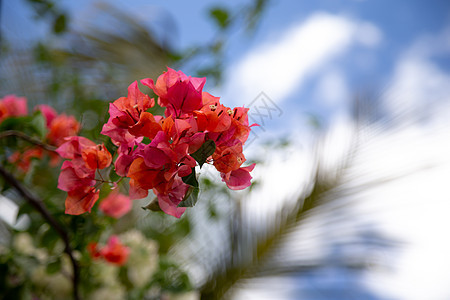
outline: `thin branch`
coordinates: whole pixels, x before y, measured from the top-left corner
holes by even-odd
[[[75,300],[79,300],[79,293],[78,289],[79,283],[79,267],[78,263],[73,254],[73,250],[70,244],[70,241],[68,233],[61,225],[48,211],[42,201],[34,195],[27,189],[10,173],[6,170],[0,164],[0,175],[10,184],[11,184],[22,197],[37,210],[46,221],[57,233],[63,241],[65,245],[64,251],[69,257],[71,261],[73,269],[72,283],[73,285],[73,295]]]
[[[29,136],[19,131],[12,130],[8,130],[1,133],[0,134],[0,139],[7,137],[13,136],[24,140],[32,144],[34,144],[46,150],[54,152],[57,148],[51,145],[44,143],[38,139]]]

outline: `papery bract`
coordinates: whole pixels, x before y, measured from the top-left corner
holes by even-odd
[[[107,167],[111,164],[112,160],[112,157],[108,150],[105,148],[103,144],[99,145],[98,145],[86,148],[81,151],[82,157],[87,167],[94,170],[97,169],[103,169]]]
[[[173,185],[171,189],[165,193],[159,193],[158,191],[154,191],[158,198],[158,202],[160,207],[165,213],[173,216],[179,219],[184,212],[185,212],[186,208],[184,207],[178,207],[178,205],[183,199],[190,186],[186,184],[177,176],[174,181]]]
[[[222,179],[231,190],[243,189],[251,185],[251,171],[255,165],[241,167],[246,160],[243,151],[243,147],[254,124],[249,126],[248,119],[248,108],[240,107],[232,109],[220,103],[220,98],[203,91],[206,79],[187,76],[182,72],[168,68],[155,82],[148,78],[140,81],[151,89],[158,97],[158,103],[165,108],[164,116],[156,116],[146,110],[154,106],[154,100],[140,91],[137,82],[133,82],[128,88],[128,96],[116,99],[109,107],[109,119],[102,129],[101,133],[111,138],[112,143],[118,147],[114,162],[115,174],[129,178],[129,198],[113,192],[101,202],[100,208],[105,214],[118,218],[129,210],[131,200],[147,197],[150,190],[157,196],[159,207],[166,213],[179,218],[187,208],[178,206],[187,196],[188,190],[198,187],[198,182],[187,177],[193,174],[197,165],[201,168],[205,164],[212,164],[221,174]],[[96,200],[95,193],[99,185],[105,182],[102,175],[109,172],[98,172],[99,179],[95,178],[97,171],[110,165],[113,156],[102,146],[78,137],[67,138],[61,143],[53,136],[62,136],[55,134],[60,125],[54,124],[57,117],[50,124],[50,132],[47,139],[56,143],[59,147],[57,151],[62,157],[72,160],[63,164],[58,187],[69,192],[68,198],[75,209],[69,211],[78,213],[89,210]],[[197,201],[187,197],[182,206],[188,206]],[[82,191],[89,191],[87,203],[80,196]]]
[[[98,208],[105,213],[105,214],[114,218],[119,218],[121,217],[130,211],[132,206],[130,197],[123,195],[116,191],[112,191],[106,198],[102,200]]]
[[[51,145],[59,146],[65,142],[65,137],[76,136],[80,129],[80,125],[73,116],[69,116],[62,114],[53,119],[51,123],[49,128],[49,132],[47,136],[47,139]]]
[[[65,142],[59,146],[56,150],[57,153],[62,157],[68,159],[73,159],[82,157],[82,153],[83,149],[96,146],[96,144],[90,140],[84,137],[78,136],[71,136],[73,137],[68,137],[64,138]]]
[[[113,264],[119,265],[120,266],[125,264],[128,258],[130,251],[130,249],[122,244],[119,239],[118,237],[113,235],[109,239],[107,245],[100,250],[100,253],[105,260]]]
[[[14,117],[23,116],[27,115],[27,102],[26,98],[22,97],[18,97],[14,95],[7,95],[1,99],[0,100],[0,122],[2,122],[5,118],[10,117]]]
[[[8,161],[11,163],[16,164],[23,172],[27,172],[29,170],[31,163],[32,159],[40,159],[43,157],[44,153],[43,154],[43,149],[39,147],[35,147],[27,150],[23,152],[17,151],[8,157]]]
[[[251,185],[251,181],[252,177],[249,173],[254,169],[255,165],[255,162],[251,165],[246,167],[242,167],[236,170],[230,172],[226,174],[225,173],[221,173],[222,181],[224,181],[229,188],[233,190],[241,190],[246,188]]]
[[[226,173],[238,169],[243,162],[245,161],[245,157],[242,153],[242,145],[240,142],[230,146],[225,146],[227,145],[217,147],[216,151],[213,155],[214,165],[219,172]]]
[[[102,256],[99,249],[98,245],[99,244],[95,242],[91,242],[87,245],[87,249],[90,255],[93,259],[98,259],[102,257]]]
[[[176,71],[168,67],[168,70],[158,77],[158,78],[155,84],[152,79],[144,79],[140,82],[152,89],[159,97],[158,103],[163,107],[166,107],[166,116],[172,115],[179,116],[187,113],[191,113],[195,110],[200,109],[202,105],[202,90],[207,78],[198,78],[187,76],[181,71]]]
[[[80,189],[72,190],[68,192],[68,195],[65,201],[65,213],[73,215],[79,215],[86,212],[90,212],[93,206],[99,197],[99,191],[95,191],[95,187],[87,187]]]
[[[128,130],[132,135],[137,136],[144,136],[149,138],[152,139],[155,137],[158,132],[162,130],[161,126],[157,121],[156,123],[154,116],[150,113],[146,112],[142,112],[144,113],[141,113],[139,121],[133,126]]]
[[[94,175],[95,177],[94,171],[87,169],[88,168],[81,169],[82,165],[76,165],[76,162],[69,161],[65,161],[62,166],[60,174],[58,180],[58,188],[62,190],[67,192],[82,189],[87,186],[95,185]]]

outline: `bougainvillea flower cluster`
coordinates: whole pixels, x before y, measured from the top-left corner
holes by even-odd
[[[118,156],[114,164],[117,175],[130,177],[130,198],[135,199],[146,197],[151,189],[157,197],[160,208],[165,212],[179,218],[187,208],[179,206],[190,189],[190,185],[184,180],[195,172],[196,164],[210,163],[220,172],[222,180],[232,189],[243,189],[251,185],[250,172],[255,166],[241,167],[246,160],[243,151],[243,146],[251,130],[247,117],[248,108],[240,107],[232,109],[221,104],[218,98],[203,91],[206,79],[187,76],[182,72],[170,68],[155,81],[151,79],[144,79],[140,82],[151,89],[158,97],[157,103],[166,110],[163,116],[154,115],[147,110],[155,105],[155,100],[140,91],[136,81],[129,86],[127,97],[122,97],[110,104],[109,111],[110,116],[101,133],[108,136],[118,148]]]
[[[39,111],[45,119],[46,134],[44,142],[52,146],[58,147],[65,142],[65,138],[68,137],[77,135],[80,129],[80,124],[74,117],[63,114],[58,115],[56,111],[48,105],[43,104],[41,105],[37,105],[33,110],[34,112]],[[13,95],[9,95],[0,100],[0,123],[7,118],[27,116],[28,112],[27,102],[26,98]],[[42,159],[46,152],[42,147],[36,146],[31,146],[24,150],[14,152],[8,159],[11,163],[15,163],[22,171],[27,172],[30,166],[32,159]],[[52,152],[48,152],[50,159],[50,166],[56,166],[60,161],[60,156]]]
[[[118,236],[112,235],[108,240],[107,244],[105,246],[101,247],[98,246],[98,243],[92,242],[88,244],[87,249],[91,257],[95,259],[103,259],[108,262],[116,265],[121,266],[125,264],[127,260],[130,253],[130,249],[126,246],[121,243]]]
[[[59,147],[56,151],[62,157],[69,160],[64,161],[58,181],[58,188],[68,193],[65,204],[66,208],[65,213],[77,215],[91,210],[91,209],[99,197],[98,185],[96,179],[96,171],[108,167],[112,161],[112,157],[103,144],[98,145],[86,138],[79,136],[75,136],[66,138],[66,142]]]
[[[100,202],[99,208],[104,214],[117,219],[128,213],[131,209],[132,206],[131,199],[127,196],[118,192],[117,189],[112,192],[105,198]]]
[[[8,95],[1,99],[0,100],[0,123],[5,119],[9,117],[25,116],[28,112],[27,106],[27,102],[26,98],[22,97],[18,97],[14,95]]]
[[[122,97],[109,104],[109,118],[100,133],[111,138],[112,143],[117,146],[114,164],[115,173],[121,177],[129,177],[129,199],[139,199],[148,196],[150,189],[156,197],[159,208],[166,213],[179,218],[189,206],[196,204],[186,201],[198,188],[195,168],[206,163],[214,166],[229,189],[238,190],[251,186],[251,172],[255,165],[243,166],[246,159],[243,153],[243,146],[249,135],[252,125],[248,121],[248,108],[240,107],[232,109],[221,104],[219,98],[203,91],[206,79],[187,76],[181,72],[169,68],[155,82],[149,78],[141,80],[142,84],[150,88],[158,96],[157,104],[165,109],[164,116],[153,115],[149,110],[156,105],[154,99],[140,91],[137,80],[129,86],[127,97]],[[65,138],[56,151],[64,158],[69,159],[63,163],[57,187],[69,193],[66,202],[66,214],[79,214],[90,211],[99,196],[99,186],[105,181],[98,170],[108,167],[112,162],[112,156],[103,145],[98,145],[83,137],[74,136]],[[114,217],[118,217],[129,211],[128,200],[114,193],[101,206],[102,211]],[[59,128],[58,118],[49,109],[42,107],[41,112],[51,120],[49,124]],[[66,135],[61,133],[47,138],[55,143],[59,143],[56,137]],[[65,131],[62,128],[49,131],[57,133]],[[127,207],[121,209],[121,203]]]

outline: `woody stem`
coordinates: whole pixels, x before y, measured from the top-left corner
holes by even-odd
[[[49,212],[41,200],[33,194],[27,189],[10,173],[0,165],[0,174],[10,185],[14,187],[17,192],[32,206],[36,209],[45,220],[57,233],[63,241],[65,245],[64,252],[69,256],[73,269],[72,283],[73,287],[73,298],[76,300],[80,299],[79,294],[78,285],[79,287],[79,267],[78,263],[73,254],[73,250],[70,244],[70,241],[68,233],[65,229]]]
[[[57,149],[54,146],[44,143],[38,139],[29,136],[21,132],[13,130],[10,130],[0,133],[0,139],[7,137],[13,136],[19,138],[28,142],[32,144],[34,144],[46,150],[54,152]]]

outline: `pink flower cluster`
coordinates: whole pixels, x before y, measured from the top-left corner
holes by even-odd
[[[236,190],[243,189],[251,185],[251,172],[255,165],[241,166],[246,161],[243,151],[243,146],[247,139],[253,125],[249,125],[247,116],[248,108],[240,107],[232,109],[221,104],[219,98],[202,91],[206,78],[189,77],[179,71],[168,68],[154,83],[152,79],[144,79],[140,82],[152,89],[158,97],[158,104],[165,109],[165,116],[152,115],[148,110],[155,105],[155,100],[140,91],[136,81],[128,87],[128,95],[115,100],[109,107],[109,119],[103,128],[101,133],[109,137],[117,147],[117,155],[114,164],[116,174],[122,177],[128,177],[130,186],[129,197],[114,192],[102,202],[100,209],[106,214],[118,218],[130,210],[130,199],[146,198],[150,189],[157,196],[159,207],[166,213],[179,218],[187,208],[179,204],[187,198],[191,190],[199,186],[195,176],[195,167],[205,163],[213,165],[220,173],[222,179],[230,189]],[[66,203],[66,214],[79,214],[90,211],[99,196],[99,186],[105,181],[98,170],[108,167],[112,162],[112,156],[103,145],[98,145],[83,137],[73,136],[66,139],[57,150],[61,157],[69,159],[63,163],[58,183],[60,189],[68,192]]]
[[[78,136],[66,138],[67,141],[56,150],[61,157],[68,159],[63,163],[58,181],[58,188],[69,193],[65,201],[66,213],[76,215],[81,214],[87,211],[91,212],[91,209],[99,197],[98,185],[96,179],[96,171],[108,167],[112,161],[112,156],[103,145],[98,145],[86,138]]]
[[[64,143],[66,137],[77,135],[80,129],[80,125],[74,117],[63,114],[58,115],[56,111],[50,106],[44,104],[42,105],[37,105],[32,111],[40,111],[45,119],[47,131],[45,142],[53,146],[59,146]],[[18,97],[14,95],[8,95],[1,99],[0,100],[0,123],[8,118],[15,117],[22,117],[28,115],[27,99],[23,97]],[[16,164],[22,171],[27,172],[29,168],[32,159],[39,159],[43,158],[45,152],[41,147],[33,146],[24,150],[15,152],[8,157],[9,162]],[[50,159],[50,165],[55,166],[60,162],[60,158],[56,153],[49,152]]]
[[[130,251],[130,249],[122,244],[117,236],[113,235],[109,239],[107,243],[104,247],[100,248],[96,242],[92,242],[88,244],[87,249],[91,257],[95,259],[103,259],[108,262],[116,265],[120,266],[125,264],[128,258]]]
[[[230,189],[243,189],[251,185],[251,172],[255,164],[245,167],[241,166],[246,160],[242,151],[251,129],[247,117],[248,108],[239,107],[232,109],[221,104],[219,98],[202,91],[206,79],[187,76],[182,72],[169,68],[155,82],[151,79],[142,79],[141,83],[153,90],[158,97],[158,104],[165,108],[165,116],[156,116],[147,111],[156,104],[154,100],[139,90],[137,81],[129,85],[127,97],[122,97],[110,104],[109,110],[110,118],[103,128],[102,134],[109,136],[114,144],[118,146],[118,156],[114,164],[116,173],[130,178],[130,198],[135,199],[146,197],[151,188],[157,197],[160,208],[166,213],[179,218],[187,208],[178,206],[185,196],[190,186],[183,181],[183,177],[190,176],[198,162],[192,156],[207,142],[213,145],[213,153],[204,158],[206,163],[214,165],[221,175],[222,179]]]
[[[0,100],[0,123],[5,119],[9,117],[12,117],[23,116],[27,115],[28,110],[27,106],[27,102],[26,98],[22,97],[18,97],[14,95],[8,95],[1,99]]]

